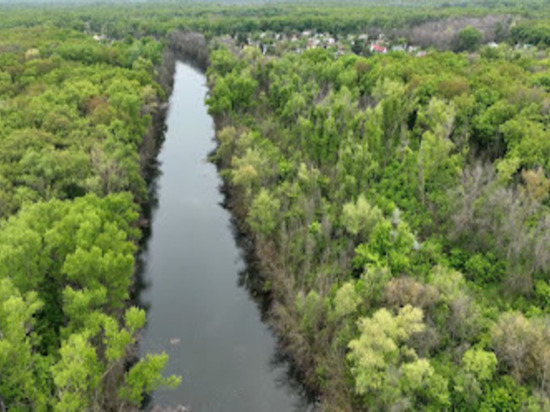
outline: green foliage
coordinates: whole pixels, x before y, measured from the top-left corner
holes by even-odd
[[[461,363],[462,368],[454,378],[454,390],[455,404],[460,405],[460,409],[472,408],[474,407],[478,410],[485,410],[490,403],[486,399],[491,396],[492,392],[490,385],[496,371],[497,359],[494,353],[485,351],[480,349],[469,349],[464,353]]]
[[[484,412],[506,410],[511,411],[520,410],[526,400],[527,397],[525,389],[517,384],[510,376],[505,376],[493,383],[490,391],[483,400],[479,408],[480,411]]]
[[[479,381],[482,382],[490,380],[495,372],[497,363],[496,356],[491,352],[487,352],[482,350],[470,349],[464,353],[462,360],[463,368],[465,372],[470,373]]]
[[[382,218],[382,213],[375,205],[374,207],[370,205],[363,195],[360,195],[356,203],[348,203],[344,204],[343,211],[342,220],[345,227],[348,232],[353,235],[357,235],[361,234],[364,237],[368,237],[371,231]]]
[[[338,289],[334,298],[334,315],[339,318],[354,314],[360,302],[360,298],[356,292],[354,284],[350,282],[346,282],[342,287]]]
[[[407,306],[400,311],[398,315],[394,316],[385,309],[381,309],[374,314],[372,318],[362,318],[359,322],[360,337],[356,340],[352,340],[349,345],[350,349],[349,359],[354,366],[352,370],[355,377],[355,390],[360,394],[365,394],[371,391],[383,390],[387,383],[387,371],[391,366],[399,363],[399,343],[407,341],[412,333],[421,332],[424,328],[422,321],[423,315],[421,310]]]
[[[262,236],[267,237],[274,232],[278,223],[278,218],[277,218],[280,207],[280,203],[278,199],[273,197],[267,190],[261,189],[259,193],[254,200],[251,206],[248,218],[248,222],[253,230]]]
[[[125,6],[95,4],[93,8],[52,8],[46,13],[14,6],[5,10],[0,37],[0,220],[0,372],[0,400],[8,409],[67,410],[102,409],[104,393],[117,389],[122,407],[138,407],[145,393],[160,384],[175,384],[177,379],[160,377],[166,355],[147,356],[122,376],[124,360],[146,315],[126,304],[135,251],[137,207],[147,197],[140,156],[148,150],[144,140],[164,94],[161,63],[167,33],[175,28],[199,30],[213,40],[208,75],[210,111],[215,117],[220,145],[215,157],[236,196],[235,212],[253,234],[272,297],[278,326],[308,384],[320,390],[326,410],[548,410],[548,326],[541,314],[547,312],[550,267],[548,189],[550,148],[548,136],[548,53],[521,43],[549,45],[547,5],[541,1],[499,3],[475,0],[469,10],[439,1],[414,4],[407,0],[400,7],[330,4],[321,7],[305,4],[227,7],[166,2]],[[454,36],[454,50],[474,52],[492,29],[459,26],[487,14],[508,16],[493,28],[496,40],[521,44],[515,50],[505,44],[468,55],[432,51],[422,58],[404,52],[362,57],[319,48],[300,54],[289,52],[294,46],[266,45],[279,57],[262,55],[255,47],[238,48],[247,38],[260,39],[260,31],[283,33],[288,37],[308,29],[330,34],[340,41],[367,31],[393,39],[395,30],[416,33],[438,20],[449,33],[435,31],[428,36],[437,44],[440,36]],[[354,42],[353,51],[368,54],[368,43]],[[92,33],[107,35],[106,40],[94,41]],[[529,314],[503,314],[512,308]],[[514,24],[508,37],[506,21]]]
[[[140,234],[136,227],[140,202],[145,201],[145,182],[139,152],[160,98],[160,88],[154,81],[154,65],[161,63],[162,44],[148,37],[128,42],[101,43],[81,32],[46,24],[42,27],[1,29],[0,42],[0,120],[0,367],[0,409],[76,411],[112,408],[114,404],[111,394],[121,383],[126,362],[137,333],[145,321],[145,312],[127,305],[135,263],[136,243]],[[166,382],[159,375],[164,361],[149,369],[149,384],[138,384],[143,391]],[[139,407],[141,399],[135,397],[126,401],[127,407]]]
[[[43,358],[32,349],[38,338],[34,332],[27,334],[26,329],[32,329],[35,323],[34,316],[44,305],[39,301],[36,292],[29,292],[25,297],[14,287],[10,279],[0,279],[0,297],[1,301],[0,308],[0,370],[2,370],[2,378],[0,382],[0,393],[5,398],[12,400],[14,404],[33,404],[39,409],[45,408],[48,400],[43,391],[44,382],[42,380],[42,374],[47,371],[44,369]]]
[[[550,170],[546,131],[548,91],[542,78],[549,65],[545,50],[535,53],[502,45],[469,55],[433,51],[421,58],[402,53],[361,58],[317,48],[300,54],[282,53],[278,58],[244,50],[232,56],[224,46],[212,51],[212,60],[232,63],[209,69],[209,81],[216,92],[208,102],[225,128],[219,130],[217,159],[238,200],[235,215],[245,218],[267,276],[274,303],[276,324],[310,385],[318,387],[329,410],[544,410],[550,392],[545,374],[548,363],[545,320],[539,317],[548,310],[546,279],[550,273],[548,189]],[[238,74],[255,79],[254,104],[233,107],[233,92],[225,86]],[[477,29],[467,28],[457,37],[460,49],[474,51],[482,38]],[[410,331],[399,325],[405,307],[412,318]],[[503,314],[512,308],[527,312],[522,318],[507,318]]]
[[[130,371],[126,373],[124,380],[124,386],[120,388],[119,396],[126,401],[132,404],[138,405],[142,403],[143,395],[160,386],[171,387],[176,387],[182,380],[178,377],[172,376],[168,378],[163,378],[160,374],[166,365],[168,359],[167,354],[163,353],[159,355],[152,355],[148,354],[145,358],[140,360]]]
[[[235,71],[230,73],[218,81],[211,91],[211,95],[207,100],[210,106],[209,112],[214,115],[220,114],[226,111],[239,111],[247,109],[253,105],[253,100],[252,98],[257,86],[257,82],[249,75],[245,72],[239,72]]]
[[[95,349],[89,344],[86,334],[73,334],[61,347],[59,351],[60,359],[52,368],[52,373],[54,382],[59,394],[59,401],[56,405],[56,410],[61,411],[76,411],[81,410],[87,407],[91,404],[91,395],[99,383],[101,372]]]
[[[481,42],[482,38],[482,34],[477,30],[471,26],[467,26],[467,27],[460,31],[458,34],[456,42],[455,50],[459,52],[464,51],[472,51],[476,50],[479,46]]]
[[[13,356],[13,351],[24,351],[16,358],[27,365],[5,361],[4,376],[26,372],[29,386],[35,384],[38,391],[27,389],[19,384],[18,390],[0,386],[2,397],[6,402],[48,404],[59,410],[81,410],[93,406],[98,408],[102,401],[101,386],[114,367],[125,360],[128,348],[134,344],[136,332],[145,324],[145,312],[136,308],[129,308],[124,317],[125,327],[121,327],[115,315],[128,299],[128,289],[133,272],[135,247],[133,241],[136,231],[131,227],[137,216],[135,206],[130,195],[122,193],[101,199],[94,195],[88,195],[70,202],[57,200],[26,206],[0,228],[0,279],[8,313],[0,314],[3,354]],[[17,384],[21,379],[13,375],[5,384]],[[102,350],[93,345],[99,338],[103,341]],[[54,385],[56,397],[52,399],[48,394],[54,390],[48,385]],[[33,331],[29,336],[25,330]]]
[[[464,266],[465,271],[467,274],[478,282],[485,283],[493,282],[502,280],[505,274],[505,268],[502,268],[502,262],[497,261],[492,254],[485,256],[476,253],[467,260]]]
[[[428,360],[417,357],[414,350],[404,345],[410,338],[412,334],[422,332],[426,326],[422,323],[423,314],[421,310],[407,305],[394,316],[385,309],[380,309],[370,318],[362,318],[359,322],[360,337],[356,340],[352,340],[349,344],[350,352],[348,358],[353,365],[351,371],[355,378],[355,391],[361,395],[365,395],[365,402],[375,409],[388,409],[406,401],[411,402],[411,397],[426,400],[424,406],[434,410],[448,406],[449,402],[448,398],[447,381],[436,373]],[[416,406],[421,407],[421,402]]]

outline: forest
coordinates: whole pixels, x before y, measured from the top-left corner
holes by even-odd
[[[540,82],[549,60],[503,47],[497,50],[485,48],[475,56],[436,51],[421,59],[395,54],[367,58],[352,56],[336,58],[322,49],[270,61],[249,48],[238,58],[222,47],[212,52],[208,78],[213,85],[209,105],[218,120],[220,144],[215,156],[235,194],[234,209],[252,235],[266,275],[266,286],[273,295],[273,320],[305,374],[304,379],[325,394],[326,410],[548,410],[549,329],[547,320],[550,260],[549,168],[550,148],[546,130],[548,91]]]
[[[262,6],[170,1],[121,5],[0,6],[0,411],[136,410],[154,388],[177,386],[181,378],[163,373],[169,360],[165,352],[136,357],[136,345],[147,314],[133,303],[136,263],[148,201],[148,169],[161,145],[164,108],[170,93],[175,59],[189,58],[206,70],[209,92],[206,102],[215,121],[218,148],[210,156],[223,178],[230,208],[242,232],[252,241],[254,254],[261,268],[261,292],[269,302],[268,318],[306,388],[317,397],[320,411],[550,411],[550,391],[550,18],[548,1],[479,1],[370,2],[269,4]],[[390,44],[408,43],[423,46],[422,55],[399,51],[375,53],[366,48],[282,47],[267,54],[251,40],[270,32],[293,38],[306,31],[331,34],[338,44],[363,33]]]
[[[134,257],[140,233],[138,225],[140,206],[146,198],[145,176],[142,172],[147,147],[146,138],[165,91],[154,80],[153,66],[162,60],[162,45],[151,38],[129,40],[104,47],[83,33],[43,26],[30,29],[3,30],[0,36],[0,219],[0,410],[57,410],[61,411],[108,410],[140,405],[143,394],[160,384],[176,384],[176,377],[166,379],[158,375],[168,360],[164,354],[151,355],[127,368],[136,334],[145,323],[145,312],[128,304],[134,270]]]

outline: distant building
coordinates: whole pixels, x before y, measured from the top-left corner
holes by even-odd
[[[498,46],[499,45],[495,42],[493,41],[489,43],[486,45],[490,48],[497,48]]]
[[[318,39],[314,38],[310,38],[307,43],[307,49],[309,49],[317,47],[319,44],[320,43]]]
[[[370,47],[370,51],[374,53],[386,54],[387,52],[387,48],[376,43],[372,43]]]
[[[407,48],[407,46],[405,45],[395,45],[391,47],[392,52],[393,51],[400,52],[405,52]]]
[[[339,44],[338,47],[337,54],[336,52],[337,56],[339,56],[344,55],[346,51],[345,46],[343,44]]]

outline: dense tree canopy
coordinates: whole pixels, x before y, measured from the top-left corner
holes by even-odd
[[[253,238],[274,300],[273,320],[310,385],[320,391],[327,410],[547,410],[550,400],[546,369],[550,342],[547,337],[548,279],[550,273],[549,210],[548,91],[538,81],[549,68],[547,52],[501,46],[494,48],[485,47],[475,54],[432,52],[423,58],[396,53],[365,58],[318,49],[274,59],[244,50],[235,59],[223,45],[212,53],[208,78],[212,87],[208,102],[218,124],[219,148],[216,157],[236,198],[234,209]],[[248,85],[246,103],[232,104],[237,88],[222,87],[238,78]],[[480,37],[467,28],[463,49],[473,49]]]
[[[306,3],[236,7],[168,1],[153,4],[65,6],[37,9],[15,5],[1,7],[0,44],[0,410],[121,410],[140,407],[144,394],[161,385],[175,385],[179,379],[161,377],[167,355],[147,355],[136,363],[127,362],[146,314],[129,303],[141,205],[148,200],[143,170],[153,151],[153,124],[172,81],[168,47],[181,54],[191,50],[208,62],[209,106],[217,126],[218,148],[214,156],[231,191],[234,214],[255,243],[272,303],[271,318],[309,387],[318,392],[327,410],[416,410],[549,411],[550,333],[548,319],[550,299],[550,111],[549,8],[546,0],[497,2],[492,0],[466,2],[424,1],[327,3],[322,7]],[[316,48],[303,52],[294,46],[241,47],[268,31],[292,38],[307,29],[341,40],[361,35],[424,46],[427,55],[398,52],[372,56],[365,41],[338,51]],[[210,57],[203,37],[186,31],[201,31],[209,42]],[[195,41],[186,49],[179,42]],[[502,44],[485,47],[492,39]]]
[[[140,235],[136,225],[140,202],[145,200],[145,186],[139,151],[152,122],[151,116],[164,93],[154,81],[153,65],[161,63],[162,45],[150,38],[102,45],[87,35],[70,30],[42,28],[3,30],[0,36],[0,70],[2,81],[0,94],[0,313],[0,409],[77,411],[139,406],[144,393],[161,384],[176,384],[177,378],[163,379],[160,374],[168,358],[164,354],[147,356],[127,371],[127,362],[139,330],[145,323],[145,311],[127,305],[134,268],[135,245]]]

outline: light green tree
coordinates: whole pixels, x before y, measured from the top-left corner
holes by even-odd
[[[349,233],[356,236],[360,234],[366,239],[375,226],[383,217],[382,213],[379,208],[370,204],[366,199],[362,193],[354,204],[352,201],[343,205],[342,222]]]
[[[273,233],[278,224],[278,218],[280,207],[280,201],[272,195],[265,189],[261,189],[257,196],[255,198],[250,209],[247,220],[254,232],[266,238]]]
[[[428,360],[418,358],[414,350],[407,346],[407,342],[413,334],[422,332],[425,326],[422,320],[423,316],[422,310],[406,305],[395,315],[386,309],[381,309],[375,312],[371,318],[361,318],[358,324],[360,336],[349,343],[350,352],[347,359],[351,362],[351,371],[355,381],[355,391],[360,395],[364,395],[366,403],[373,407],[381,409],[390,409],[391,405],[403,404],[405,398],[410,398],[406,403],[414,402],[415,397],[429,399],[433,408],[436,404],[440,407],[448,404],[447,382],[435,372]]]

